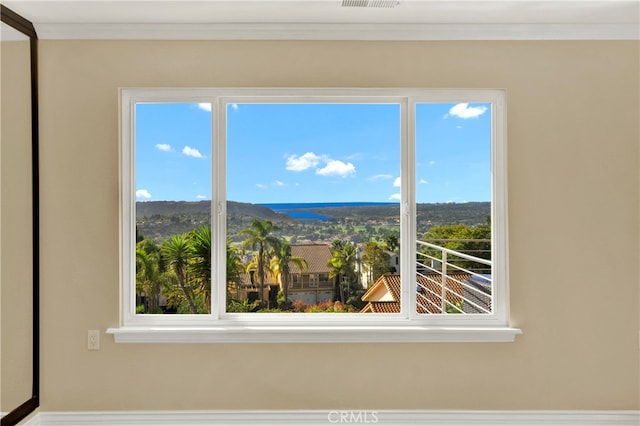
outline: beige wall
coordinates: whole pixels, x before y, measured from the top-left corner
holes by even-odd
[[[32,259],[31,242],[32,238],[31,205],[31,140],[30,53],[28,41],[3,41],[0,45],[1,74],[0,159],[0,233],[1,237],[0,252],[1,271],[0,276],[0,412],[9,412],[30,398],[32,393]]]
[[[639,263],[639,71],[637,42],[181,42],[45,41],[41,43],[42,304],[42,410],[188,410],[373,408],[378,409],[639,409],[638,283]],[[117,344],[103,334],[101,351],[86,350],[86,330],[118,326],[118,86],[419,87],[506,88],[508,95],[509,184],[512,321],[525,332],[511,344]],[[383,365],[389,374],[377,375]]]

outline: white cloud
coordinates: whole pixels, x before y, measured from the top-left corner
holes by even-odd
[[[238,111],[239,107],[238,104],[234,103],[233,104],[232,102],[231,107],[234,111]]]
[[[335,176],[346,177],[355,174],[356,168],[352,162],[345,162],[338,160],[334,160],[325,155],[319,155],[312,152],[308,152],[300,156],[295,154],[287,157],[286,164],[286,170],[293,171],[302,171],[314,168],[317,175],[324,176]]]
[[[155,147],[157,150],[168,152],[173,150],[170,144],[156,144]]]
[[[395,187],[400,187],[401,183],[401,179],[402,178],[398,177],[394,180],[393,185]]]
[[[212,111],[212,104],[210,103],[198,103],[198,108],[202,109],[202,110],[210,112]]]
[[[263,184],[259,183],[255,185],[257,186],[255,187],[263,189],[267,188],[267,186]]]
[[[448,114],[443,117],[446,118],[450,115],[463,119],[474,118],[478,117],[488,110],[485,106],[475,107],[469,107],[469,103],[460,103],[455,105],[449,110]]]
[[[427,184],[428,182],[424,179],[420,179],[418,183],[421,184]]]
[[[185,146],[182,151],[182,153],[188,156],[196,158],[206,158],[197,149],[189,147],[190,146]]]
[[[389,198],[389,200],[401,200],[401,194],[399,193],[393,193]]]
[[[355,166],[351,163],[345,163],[341,161],[337,160],[329,160],[324,167],[316,170],[316,175],[327,176],[335,176],[346,177],[355,174]]]
[[[427,165],[432,166],[436,164],[436,161],[432,160],[427,163],[429,164]]]
[[[204,195],[196,195],[196,199],[200,200],[204,200],[208,199],[208,197]]]
[[[312,152],[308,152],[300,156],[292,155],[287,158],[286,165],[286,170],[295,171],[303,171],[315,167],[320,163],[321,157]]]
[[[370,181],[375,181],[392,179],[393,177],[393,175],[387,174],[377,174],[379,175],[375,175],[369,178]]]
[[[281,181],[276,180],[275,182],[274,180],[274,185],[280,187],[282,187],[287,186],[286,183],[285,183]]]
[[[141,189],[136,191],[136,198],[139,198],[150,199],[152,196],[147,189]]]

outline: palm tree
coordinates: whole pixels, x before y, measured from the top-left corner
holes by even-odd
[[[197,308],[192,298],[191,291],[188,287],[187,276],[189,261],[192,256],[192,252],[188,237],[185,233],[181,235],[173,235],[163,243],[161,250],[166,260],[178,279],[178,283],[182,291],[192,313],[197,314]]]
[[[271,261],[271,270],[273,271],[275,280],[279,275],[283,290],[285,300],[288,299],[289,280],[291,271],[290,268],[290,264],[294,265],[301,271],[308,269],[308,263],[303,257],[292,256],[290,243],[282,241],[275,247]]]
[[[330,278],[335,279],[335,286],[340,295],[340,302],[345,303],[344,289],[343,287],[341,278],[346,277],[349,283],[353,282],[355,277],[356,253],[355,247],[352,243],[341,240],[334,240],[332,244],[332,256],[327,266],[331,267]]]
[[[260,300],[264,303],[264,291],[265,275],[269,249],[275,248],[279,244],[280,240],[276,237],[270,235],[272,231],[280,229],[270,221],[253,218],[250,227],[241,230],[239,234],[244,234],[248,236],[242,244],[243,249],[250,246],[253,250],[257,250],[256,259],[256,263],[260,286]]]
[[[232,283],[236,289],[236,298],[238,298],[239,290],[239,283],[241,275],[245,269],[241,259],[237,248],[233,246],[230,238],[227,238],[226,245],[226,279],[228,288]]]
[[[159,255],[157,246],[148,240],[144,240],[137,243],[136,248],[136,283],[139,291],[146,293],[148,300],[148,305],[146,313],[158,313],[159,305],[159,298],[161,281],[160,277],[161,273],[159,263]]]
[[[388,233],[385,237],[385,245],[387,249],[388,250],[394,252],[398,250],[399,248],[400,241],[399,240],[399,236],[397,233],[393,232],[392,233]]]
[[[193,257],[190,267],[193,276],[200,284],[199,294],[202,294],[206,308],[208,313],[211,313],[211,229],[209,225],[204,225],[199,229],[193,230],[189,235],[189,240],[191,247],[191,253]]]

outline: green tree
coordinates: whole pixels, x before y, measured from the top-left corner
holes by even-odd
[[[196,314],[198,311],[193,299],[192,292],[188,282],[188,270],[189,262],[192,256],[191,248],[187,234],[183,234],[172,236],[162,244],[161,249],[162,253],[168,264],[175,274],[177,278],[179,286],[189,307],[191,313]]]
[[[248,236],[242,244],[243,250],[247,247],[251,247],[253,251],[257,250],[255,256],[256,264],[260,287],[260,300],[264,303],[264,289],[266,270],[268,265],[269,251],[279,245],[280,239],[270,234],[274,231],[279,230],[278,226],[274,226],[272,222],[268,220],[262,220],[254,217],[249,228],[241,229],[240,234]]]
[[[279,278],[282,285],[283,296],[286,301],[288,298],[289,280],[291,272],[290,267],[291,264],[295,265],[301,271],[308,269],[308,263],[303,257],[292,256],[291,247],[289,243],[285,241],[281,241],[273,250],[273,255],[271,259],[271,270],[276,280]]]
[[[365,242],[362,260],[366,266],[369,277],[369,283],[373,283],[382,275],[391,271],[389,263],[390,259],[390,255],[385,251],[381,245],[374,241]]]
[[[491,229],[490,225],[469,226],[462,224],[457,224],[453,225],[448,225],[434,226],[425,233],[422,240],[443,247],[483,259],[491,260]],[[457,260],[450,260],[455,264],[466,269],[481,271],[486,271],[487,266],[479,263],[461,259]],[[425,251],[432,256],[441,259],[441,252],[434,249],[429,249]]]

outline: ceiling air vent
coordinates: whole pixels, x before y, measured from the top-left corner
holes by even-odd
[[[399,0],[342,0],[342,7],[356,7],[379,8],[394,8],[399,4]]]

